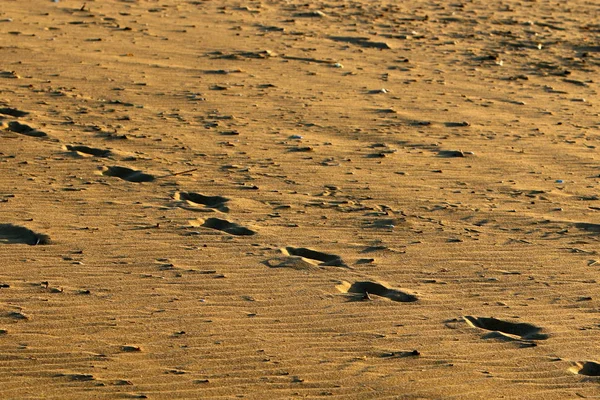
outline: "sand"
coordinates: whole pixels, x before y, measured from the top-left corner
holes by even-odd
[[[599,7],[592,1],[492,1],[440,2],[299,1],[3,0],[0,8],[0,397],[10,399],[148,398],[153,399],[282,399],[305,398],[370,399],[564,399],[600,396],[599,248],[600,44]]]

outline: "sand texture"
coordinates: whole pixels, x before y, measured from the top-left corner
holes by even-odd
[[[600,155],[600,5],[595,1],[342,1],[36,0],[0,0],[0,399],[295,399],[567,399],[600,397]]]

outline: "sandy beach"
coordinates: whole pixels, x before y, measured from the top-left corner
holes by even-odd
[[[1,0],[0,5],[0,391],[1,399],[322,399],[567,399],[600,397],[600,154],[600,6],[594,1],[525,0],[444,2],[297,1],[79,0]]]

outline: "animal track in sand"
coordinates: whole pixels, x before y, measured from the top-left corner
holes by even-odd
[[[106,176],[117,177],[126,181],[139,183],[142,182],[151,182],[156,179],[153,175],[147,174],[140,171],[124,167],[116,166],[110,166],[104,168],[102,174]]]
[[[221,231],[237,236],[248,236],[255,235],[256,232],[247,228],[232,222],[223,219],[215,218],[209,218],[203,221],[198,219],[201,223],[200,226]]]
[[[16,121],[12,121],[8,123],[8,130],[17,133],[33,137],[47,137],[48,135],[44,132],[38,130],[28,125],[20,123]]]
[[[582,361],[580,362],[576,362],[574,366],[570,367],[568,371],[575,374],[595,377],[600,376],[600,364],[596,362],[590,361]]]
[[[108,157],[112,155],[111,150],[94,148],[86,146],[72,145],[65,145],[66,150],[78,153],[83,153],[89,155],[100,157]]]
[[[190,192],[176,192],[174,195],[174,199],[178,201],[185,201],[194,205],[202,205],[208,208],[216,209],[222,212],[228,212],[229,210],[225,203],[229,202],[229,199],[221,196],[206,196],[198,193]]]
[[[418,300],[417,296],[402,291],[397,289],[390,288],[381,283],[366,281],[359,281],[351,284],[343,280],[336,288],[343,293],[359,294],[361,300],[368,300],[370,299],[369,295],[375,295],[387,298],[393,301],[400,302],[414,302]]]
[[[522,340],[546,340],[550,335],[541,332],[542,328],[536,326],[528,323],[516,323],[500,320],[495,318],[464,316],[463,318],[467,323],[469,325],[473,327],[493,331],[484,338],[500,338]]]
[[[329,254],[306,248],[285,247],[280,250],[284,255],[291,256],[297,256],[310,260],[320,261],[319,266],[333,266],[348,267],[341,258],[341,257],[333,254]]]
[[[49,244],[50,240],[49,236],[35,232],[27,228],[11,224],[0,224],[0,244],[19,244],[17,243],[32,245],[42,245]]]

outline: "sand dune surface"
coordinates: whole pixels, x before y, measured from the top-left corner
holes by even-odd
[[[0,369],[1,399],[231,399],[335,398],[340,399],[565,399],[599,397],[600,168],[600,9],[596,1],[370,1],[58,0],[0,1]]]

